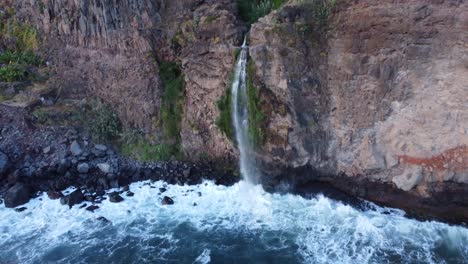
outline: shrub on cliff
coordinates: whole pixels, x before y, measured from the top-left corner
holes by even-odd
[[[146,139],[144,135],[140,132],[136,130],[130,129],[126,129],[120,136],[119,142],[120,146],[121,153],[126,156],[134,158],[134,159],[149,162],[147,161],[169,160],[173,155],[177,157],[180,152],[179,149],[164,143],[155,144]]]
[[[38,49],[39,43],[38,32],[36,28],[30,24],[20,21],[15,18],[15,11],[11,8],[7,8],[0,13],[0,42],[6,49],[16,51],[34,51]]]
[[[159,63],[160,77],[164,86],[164,91],[160,113],[162,123],[165,135],[166,135],[167,139],[172,139],[178,142],[180,141],[180,126],[182,118],[184,98],[184,88],[185,86],[184,77],[180,68],[176,63],[163,61]]]
[[[0,81],[10,82],[21,81],[25,80],[27,78],[28,74],[28,73],[25,66],[15,63],[11,64],[10,64],[0,67]]]
[[[91,108],[88,113],[89,127],[90,131],[94,138],[100,141],[111,141],[117,138],[121,131],[121,124],[119,119],[117,115],[110,106],[104,103],[100,100],[96,100],[91,103]]]
[[[260,18],[266,15],[272,11],[278,9],[282,4],[286,2],[286,0],[237,0],[239,14],[244,21],[252,24],[256,22]]]
[[[14,9],[10,8],[11,7],[0,6],[0,47],[8,50],[0,55],[0,81],[12,82],[25,80],[34,74],[29,70],[29,66],[39,66],[43,62],[33,53],[38,47],[38,37],[37,30],[30,24],[18,21],[15,17]]]

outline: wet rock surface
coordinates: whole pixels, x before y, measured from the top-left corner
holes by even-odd
[[[161,202],[162,205],[172,205],[174,204],[174,200],[171,198],[167,196],[164,196]]]
[[[32,194],[31,189],[26,185],[22,183],[15,183],[12,187],[7,190],[4,196],[4,202],[6,207],[12,208],[23,204],[29,201],[30,197]]]

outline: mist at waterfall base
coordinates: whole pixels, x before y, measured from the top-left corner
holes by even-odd
[[[248,116],[246,101],[246,72],[247,53],[245,41],[235,70],[233,89],[233,117],[240,156],[240,169],[246,180],[229,187],[217,185],[208,181],[195,186],[168,185],[163,182],[139,182],[129,185],[135,195],[117,204],[105,200],[94,213],[81,209],[76,205],[70,209],[56,200],[50,200],[45,193],[26,204],[27,210],[20,212],[0,206],[0,263],[329,263],[468,263],[468,228],[436,222],[423,222],[406,218],[403,211],[380,207],[364,202],[366,209],[359,209],[320,195],[307,198],[292,194],[274,194],[265,192],[260,185],[249,183],[255,181],[255,168],[249,159]],[[162,205],[161,200],[165,195],[175,200],[174,205]],[[163,187],[168,190],[163,193],[158,189]]]

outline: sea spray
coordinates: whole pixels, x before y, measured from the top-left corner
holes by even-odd
[[[70,209],[57,201],[48,199],[45,193],[25,205],[27,211],[19,212],[0,206],[0,263],[205,263],[210,260],[214,263],[369,263],[466,263],[468,256],[468,229],[436,222],[423,222],[406,218],[403,211],[369,205],[370,210],[363,211],[319,195],[311,199],[291,194],[274,194],[263,191],[259,185],[247,188],[245,180],[226,188],[209,181],[193,186],[168,185],[162,181],[154,182],[131,183],[130,188],[135,195],[118,204],[105,200],[94,213],[81,209],[77,205]],[[163,196],[174,197],[175,204],[170,206],[160,204]],[[98,217],[105,217],[110,223],[98,221]],[[161,187],[167,188],[163,195],[158,192]]]

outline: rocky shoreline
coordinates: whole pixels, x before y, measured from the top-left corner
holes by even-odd
[[[107,189],[122,187],[125,192],[131,182],[147,180],[155,181],[162,180],[170,184],[198,184],[205,180],[212,180],[217,184],[230,185],[238,181],[240,177],[224,172],[217,168],[215,163],[209,162],[192,163],[179,161],[141,162],[120,156],[112,147],[101,144],[94,144],[86,133],[72,128],[47,126],[43,127],[37,127],[29,120],[26,112],[18,108],[0,106],[0,122],[2,126],[0,142],[0,196],[6,207],[14,208],[26,203],[39,192],[47,192],[49,197],[53,199],[61,198],[61,202],[70,206],[80,203],[85,200],[94,203],[99,202]],[[62,191],[72,186],[78,189],[67,196],[63,196]],[[108,198],[116,202],[122,199],[118,194],[113,194]],[[170,203],[169,199],[165,198],[163,202]]]
[[[461,183],[451,182],[438,183],[438,182],[431,183],[426,190],[426,195],[422,195],[416,191],[403,191],[391,183],[372,180],[363,175],[359,176],[351,177],[344,175],[326,175],[309,166],[295,168],[289,168],[277,177],[264,179],[263,184],[265,189],[269,191],[283,191],[286,185],[288,191],[307,196],[314,193],[322,193],[333,199],[342,201],[356,207],[360,207],[362,201],[369,201],[385,207],[397,208],[405,211],[407,217],[414,218],[422,221],[429,220],[434,220],[457,225],[468,226],[468,207],[467,186]]]
[[[31,121],[27,110],[19,108],[0,106],[0,122],[2,126],[0,137],[0,203],[20,211],[26,208],[20,207],[41,192],[47,192],[50,199],[61,199],[62,204],[70,206],[86,201],[88,210],[93,211],[104,198],[114,202],[120,202],[127,196],[134,195],[128,188],[129,183],[146,180],[157,181],[161,180],[171,184],[198,184],[205,180],[212,180],[217,184],[229,186],[239,181],[239,176],[225,170],[215,162],[198,163],[177,161],[165,161],[145,163],[122,157],[112,146],[94,143],[85,131],[68,127],[54,126],[37,126]],[[330,197],[358,207],[362,198],[384,206],[395,207],[405,210],[409,216],[424,220],[433,219],[455,224],[466,224],[468,217],[467,209],[466,185],[458,184],[434,183],[428,191],[430,195],[422,197],[416,193],[402,191],[389,184],[369,180],[364,177],[328,177],[310,167],[288,169],[278,177],[264,177],[262,184],[268,192],[293,192],[307,197],[315,193],[323,193]],[[162,196],[161,203],[168,204],[175,203],[171,198]],[[76,187],[75,191],[68,193],[62,192],[69,187]],[[109,189],[120,190],[106,194]]]

